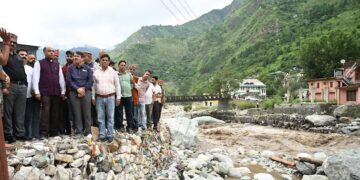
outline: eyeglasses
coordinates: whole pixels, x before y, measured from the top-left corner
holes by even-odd
[[[13,41],[10,41],[11,44],[15,44],[16,46],[17,42]]]

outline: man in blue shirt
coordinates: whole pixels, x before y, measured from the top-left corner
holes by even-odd
[[[75,134],[81,134],[87,135],[91,134],[91,90],[93,83],[93,72],[90,67],[84,64],[84,53],[77,51],[74,55],[74,62],[69,68],[67,74],[67,80],[70,87],[70,100],[73,108],[74,116],[74,120]]]

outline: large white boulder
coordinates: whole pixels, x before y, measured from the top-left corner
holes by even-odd
[[[196,140],[196,136],[198,132],[198,124],[196,120],[189,119],[189,118],[182,117],[178,117],[176,118],[164,119],[165,122],[169,128],[171,134],[172,144],[178,147],[191,148],[189,147],[193,146]]]
[[[326,115],[308,115],[310,116],[306,116],[305,119],[309,122],[315,126],[319,127],[324,126],[328,126],[335,125],[336,123],[336,118],[332,116]]]
[[[198,125],[209,124],[221,124],[225,123],[224,121],[214,118],[210,116],[200,116],[202,117],[198,117],[191,119],[198,122]]]

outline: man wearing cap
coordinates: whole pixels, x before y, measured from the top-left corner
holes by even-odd
[[[92,71],[93,72],[94,72],[98,69],[100,69],[100,68],[99,64],[93,61],[92,58],[92,53],[88,51],[85,51],[84,54],[84,63],[88,66],[89,66]],[[96,110],[96,107],[93,105],[91,105],[91,119],[92,123],[90,123],[94,126],[98,126]]]
[[[98,69],[100,69],[100,68],[99,64],[95,63],[92,59],[92,53],[87,51],[83,52],[84,54],[84,63],[89,66],[92,70],[93,72]]]
[[[10,33],[10,49],[7,64],[3,66],[4,71],[8,74],[11,80],[11,84],[9,90],[9,94],[4,97],[4,129],[5,139],[10,143],[14,142],[16,138],[20,140],[25,140],[25,130],[24,126],[25,114],[26,102],[27,82],[27,78],[24,67],[23,62],[18,54],[16,53],[17,37],[15,34]],[[4,42],[5,47],[9,44]]]
[[[59,63],[57,60],[54,60],[54,49],[50,47],[44,47],[43,50],[45,57],[46,58],[35,63],[33,73],[33,85],[36,99],[41,101],[42,105],[40,125],[41,136],[44,137],[49,136],[47,135],[54,136],[59,135],[59,115],[60,105],[61,99],[65,99],[65,83],[63,73]]]

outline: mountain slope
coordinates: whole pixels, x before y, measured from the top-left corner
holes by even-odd
[[[248,76],[256,76],[267,84],[269,94],[275,94],[281,92],[281,81],[274,81],[274,76],[269,76],[270,72],[281,71],[287,72],[294,67],[300,67],[299,54],[302,44],[311,39],[318,39],[329,34],[335,30],[352,35],[359,44],[360,30],[360,2],[356,0],[274,0],[270,1],[260,0],[249,0],[239,1],[235,0],[232,4],[225,8],[231,9],[222,22],[212,19],[203,19],[203,23],[210,24],[215,20],[215,25],[206,30],[196,32],[192,29],[188,34],[174,33],[161,27],[155,30],[151,27],[144,27],[137,33],[149,30],[153,31],[152,37],[132,44],[125,40],[126,48],[117,48],[110,53],[117,60],[123,57],[131,63],[138,64],[140,73],[145,69],[153,69],[154,73],[167,81],[174,89],[170,94],[195,94],[219,92],[219,88],[223,88],[230,79],[241,79]],[[185,24],[172,28],[182,29],[191,28]],[[217,12],[214,10],[206,15],[209,17]],[[220,87],[215,83],[221,83]]]

